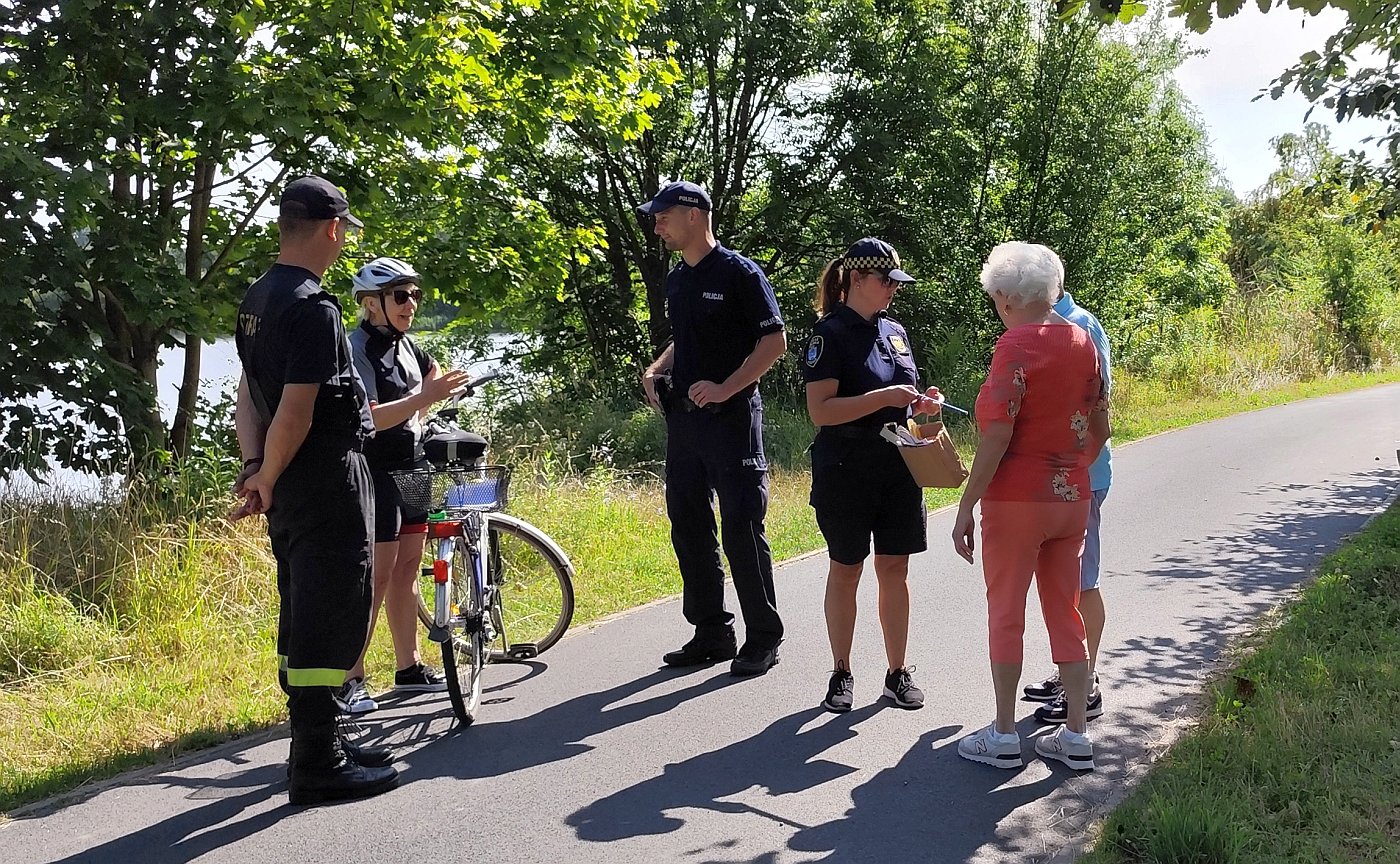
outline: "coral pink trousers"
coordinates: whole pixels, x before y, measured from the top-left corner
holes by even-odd
[[[1018,664],[1022,662],[1026,601],[1031,582],[1034,577],[1050,642],[1053,662],[1062,663],[1088,660],[1084,623],[1078,609],[1081,557],[1091,501],[1052,502],[991,501],[981,500],[981,535],[983,566],[987,592],[990,658],[993,663]]]

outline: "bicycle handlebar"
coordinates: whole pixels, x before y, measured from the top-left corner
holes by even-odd
[[[435,416],[451,421],[455,421],[459,413],[459,402],[464,397],[474,397],[476,388],[491,381],[504,378],[506,374],[498,370],[494,370],[477,378],[470,380],[451,396],[451,400],[448,406],[436,412]]]
[[[475,388],[491,381],[503,378],[505,374],[498,370],[494,370],[474,379],[469,381],[463,386],[459,392],[459,396],[464,396],[471,397],[475,395]]]

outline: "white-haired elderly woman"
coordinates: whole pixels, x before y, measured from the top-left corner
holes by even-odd
[[[1078,610],[1080,563],[1090,503],[1088,468],[1109,436],[1107,405],[1095,347],[1086,332],[1052,311],[1065,273],[1057,254],[1043,245],[1013,242],[994,247],[983,268],[980,280],[1007,329],[995,346],[991,369],[975,403],[980,440],[953,532],[954,547],[970,564],[973,560],[974,505],[981,503],[982,562],[987,592],[990,660],[996,703],[996,721],[959,742],[960,756],[1006,769],[1023,765],[1014,715],[1021,672],[1026,599],[1034,577],[1055,661],[1058,665],[1069,709],[1066,724],[1036,739],[1036,752],[1082,771],[1094,768],[1092,744],[1087,734],[1085,708],[1090,687],[1084,624]]]

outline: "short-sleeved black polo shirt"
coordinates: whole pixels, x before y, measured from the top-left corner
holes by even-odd
[[[886,386],[906,384],[917,387],[917,371],[907,333],[899,323],[880,313],[872,323],[844,304],[817,322],[803,357],[801,368],[806,383],[835,378],[838,382],[837,398],[854,397]],[[888,422],[903,423],[907,416],[907,408],[886,407],[844,425],[878,428]]]
[[[353,434],[363,441],[372,436],[374,429],[365,391],[353,367],[339,305],[333,296],[321,289],[320,280],[310,270],[278,263],[251,285],[239,309],[235,342],[246,378],[257,384],[269,412],[275,415],[285,384],[320,384],[308,436]]]
[[[718,245],[693,267],[683,260],[669,273],[666,284],[668,313],[674,344],[672,375],[673,389],[682,394],[694,383],[704,380],[721,383],[740,367],[763,336],[784,330],[784,324],[772,286],[757,264],[736,252]],[[756,390],[756,384],[750,384],[729,401],[747,400]]]

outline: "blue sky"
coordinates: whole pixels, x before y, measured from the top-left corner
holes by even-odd
[[[1331,8],[1315,18],[1299,10],[1276,9],[1264,15],[1251,1],[1237,16],[1217,21],[1206,35],[1189,34],[1188,44],[1207,51],[1206,55],[1190,58],[1176,74],[1183,90],[1198,109],[1211,138],[1212,152],[1225,180],[1239,194],[1244,195],[1262,185],[1277,164],[1269,140],[1285,133],[1301,131],[1310,102],[1292,91],[1277,101],[1268,98],[1252,101],[1282,71],[1308,50],[1321,50],[1325,40],[1341,26],[1345,16]],[[1338,125],[1326,108],[1320,105],[1309,120],[1322,122],[1332,129],[1333,149],[1343,151],[1360,145],[1361,139],[1384,132],[1383,123],[1353,120]]]

